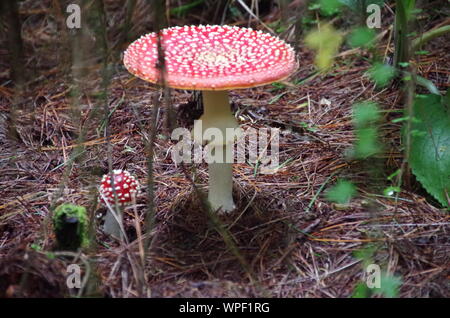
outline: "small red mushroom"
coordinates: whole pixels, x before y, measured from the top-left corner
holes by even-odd
[[[115,197],[114,192],[115,192],[117,196],[118,202],[121,206],[128,203],[133,202],[139,190],[140,186],[136,178],[131,175],[128,171],[120,170],[113,170],[113,183],[111,174],[104,175],[101,181],[100,191],[101,199],[104,204],[106,199],[111,204],[115,204]],[[109,234],[116,237],[120,237],[120,226],[116,219],[121,220],[121,212],[117,217],[113,213],[109,208],[105,217],[105,221],[103,229],[105,233]],[[114,185],[115,191],[112,190]]]
[[[132,201],[133,196],[135,196],[139,190],[139,184],[136,178],[131,175],[128,171],[120,170],[113,170],[114,180],[114,185],[117,195],[118,203],[124,204],[128,203]],[[108,200],[109,203],[114,204],[115,202],[111,179],[111,174],[105,174],[102,179],[100,189],[100,191],[104,198]]]

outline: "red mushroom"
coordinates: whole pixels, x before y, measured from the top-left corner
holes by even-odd
[[[227,90],[253,87],[267,84],[287,78],[297,67],[294,49],[283,41],[264,32],[233,26],[201,25],[194,26],[174,27],[162,30],[160,36],[165,58],[166,84],[173,88],[196,90],[203,90],[204,115],[194,125],[194,138],[197,142],[204,143],[204,132],[210,128],[218,128],[224,138],[209,143],[216,153],[223,154],[228,152],[236,136],[225,133],[227,128],[238,128],[238,124],[231,111]],[[160,77],[157,66],[158,54],[157,46],[158,38],[157,33],[150,33],[133,42],[124,53],[124,64],[129,72],[142,79],[156,84]],[[213,209],[228,212],[235,208],[232,196],[232,163],[224,161],[209,163],[209,190],[208,199]]]
[[[164,49],[167,75],[166,82],[171,88],[219,91],[259,86],[278,81],[290,75],[297,66],[294,50],[282,40],[260,31],[232,26],[204,25],[194,26],[174,27],[162,30],[161,35],[162,44]],[[131,73],[145,80],[155,83],[159,80],[158,70],[155,66],[158,58],[157,51],[157,33],[151,33],[141,37],[130,45],[124,53],[124,64]]]
[[[102,202],[108,201],[109,204],[115,204],[115,199],[114,192],[116,193],[118,202],[121,206],[134,201],[140,187],[139,183],[136,178],[131,175],[128,171],[120,170],[113,170],[113,183],[111,179],[111,174],[105,174],[101,181],[100,191]],[[120,226],[109,208],[105,218],[104,229],[105,233],[118,237],[120,236]],[[115,190],[113,192],[113,185]]]

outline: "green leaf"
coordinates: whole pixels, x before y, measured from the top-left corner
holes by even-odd
[[[312,10],[310,11],[316,10],[321,8],[321,5],[318,3],[313,3],[308,6],[308,10]]]
[[[384,296],[384,297],[391,298],[397,297],[399,292],[399,289],[402,283],[402,279],[399,277],[394,276],[385,274],[382,274],[381,277],[380,283],[380,287],[379,289],[375,289],[375,294],[380,294]]]
[[[368,244],[363,247],[354,251],[353,252],[353,256],[358,259],[365,261],[371,261],[371,260],[378,248],[375,244]]]
[[[449,88],[446,93],[443,97],[443,102],[445,107],[450,108],[450,88]]]
[[[440,95],[441,95],[440,91],[437,88],[432,81],[429,80],[421,76],[417,75],[416,76],[416,83],[419,85],[424,87],[428,89],[428,90],[431,94]]]
[[[344,180],[339,180],[335,186],[334,186],[327,192],[326,197],[329,201],[341,204],[345,204],[349,202],[351,199],[356,193],[356,187],[351,182]]]
[[[396,186],[390,186],[386,188],[385,188],[383,192],[385,196],[391,197],[395,195],[396,193],[400,193],[401,191],[400,187]]]
[[[30,248],[36,251],[40,251],[42,250],[42,246],[38,245],[40,244],[32,243],[30,246]]]
[[[401,169],[397,169],[397,170],[387,177],[387,180],[392,181],[393,179],[394,178],[400,174],[401,173]]]
[[[378,133],[376,128],[372,127],[356,129],[356,137],[357,139],[355,147],[355,157],[359,159],[363,159],[369,157],[378,153],[381,147],[378,141]]]
[[[414,116],[419,119],[419,122],[413,122],[410,129],[426,133],[411,135],[411,145],[409,163],[413,172],[417,179],[427,191],[445,207],[449,207],[448,196],[450,196],[450,111],[443,105],[441,96],[431,94],[427,95],[419,95],[415,100],[414,105]]]
[[[351,297],[354,298],[369,298],[371,295],[371,289],[367,287],[367,284],[363,282],[359,282],[355,287],[354,289]]]
[[[52,252],[47,252],[46,254],[47,258],[52,260],[56,258],[56,255]]]
[[[354,105],[353,108],[353,121],[355,126],[358,127],[364,126],[372,123],[380,119],[380,114],[379,109],[377,104],[373,102],[362,102]]]
[[[393,123],[397,123],[402,122],[409,120],[410,117],[408,116],[403,116],[405,117],[396,118],[390,121]]]
[[[392,123],[397,123],[407,121],[411,118],[408,116],[404,116],[406,117],[402,117],[391,120]],[[420,120],[414,117],[412,117],[411,120],[412,122],[416,123],[420,122]]]
[[[319,29],[311,32],[305,37],[305,42],[307,46],[315,50],[316,50],[315,63],[317,67],[321,70],[325,70],[332,66],[334,57],[337,53],[340,46],[342,42],[342,34],[334,29],[332,25],[326,24]]]
[[[320,8],[321,13],[325,16],[330,16],[334,14],[339,13],[339,9],[342,4],[341,4],[339,0],[319,0]]]
[[[282,83],[276,82],[272,83],[271,85],[277,89],[281,89],[286,88],[286,85]]]
[[[423,131],[415,130],[411,130],[411,136],[418,137],[422,137],[427,135],[427,132]]]
[[[394,76],[395,74],[395,68],[389,65],[380,63],[375,63],[369,70],[369,75],[371,79],[375,82],[378,87],[382,87],[387,85]]]
[[[418,55],[426,55],[430,53],[429,51],[425,50],[418,50],[420,51],[415,51],[415,54]]]
[[[286,26],[281,26],[277,28],[276,27],[275,32],[280,33],[284,32],[288,29],[287,28]]]
[[[312,132],[316,132],[320,129],[313,125],[312,126],[309,124],[305,122],[299,122],[299,125],[305,129]]]
[[[376,33],[373,29],[370,29],[366,27],[362,27],[354,29],[351,33],[350,33],[348,41],[350,46],[354,48],[359,47],[368,48],[373,46]]]

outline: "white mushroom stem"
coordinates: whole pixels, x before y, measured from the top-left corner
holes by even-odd
[[[232,113],[227,91],[203,91],[203,98],[204,112],[201,118],[201,136],[199,130],[199,121],[194,126],[194,137],[196,141],[203,144],[206,140],[202,138],[209,135],[207,129],[210,128],[217,128],[214,130],[210,130],[216,138],[207,144],[213,148],[210,153],[221,162],[209,163],[209,187],[208,200],[211,206],[214,211],[219,210],[224,213],[233,211],[235,207],[232,195],[232,157],[226,158],[226,150],[231,151],[235,138],[234,134],[227,133],[226,128],[232,128],[234,129],[239,127]],[[222,138],[217,138],[217,133],[220,131]]]
[[[103,230],[106,234],[113,236],[120,239],[121,235],[120,224],[118,223],[116,218],[121,218],[121,214],[120,210],[117,217],[113,215],[113,211],[109,209],[108,209],[106,214],[105,216],[105,220]]]
[[[219,210],[224,213],[233,211],[235,209],[235,205],[233,200],[232,191],[233,186],[232,177],[232,163],[222,162],[224,163],[209,163],[208,167],[209,177],[209,185],[208,200],[210,204],[213,211]],[[215,148],[222,147],[225,152],[226,146],[217,146]]]

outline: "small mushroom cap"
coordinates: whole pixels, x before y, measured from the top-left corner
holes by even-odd
[[[140,188],[139,183],[136,178],[131,175],[128,171],[120,170],[113,170],[114,181],[114,185],[119,203],[122,204],[128,203],[132,201],[133,196],[136,196]],[[101,181],[100,191],[103,196],[107,199],[109,203],[113,204],[115,202],[111,179],[111,174],[105,174]]]
[[[164,52],[165,60],[166,82],[168,86],[181,89],[208,90],[227,90],[253,87],[267,84],[287,78],[298,66],[293,48],[282,40],[264,32],[233,26],[199,25],[197,26],[171,27],[161,31],[161,42]],[[133,42],[124,53],[124,64],[130,73],[144,80],[154,83],[159,81],[159,71],[156,66],[158,59],[158,38],[156,33],[150,33]]]

